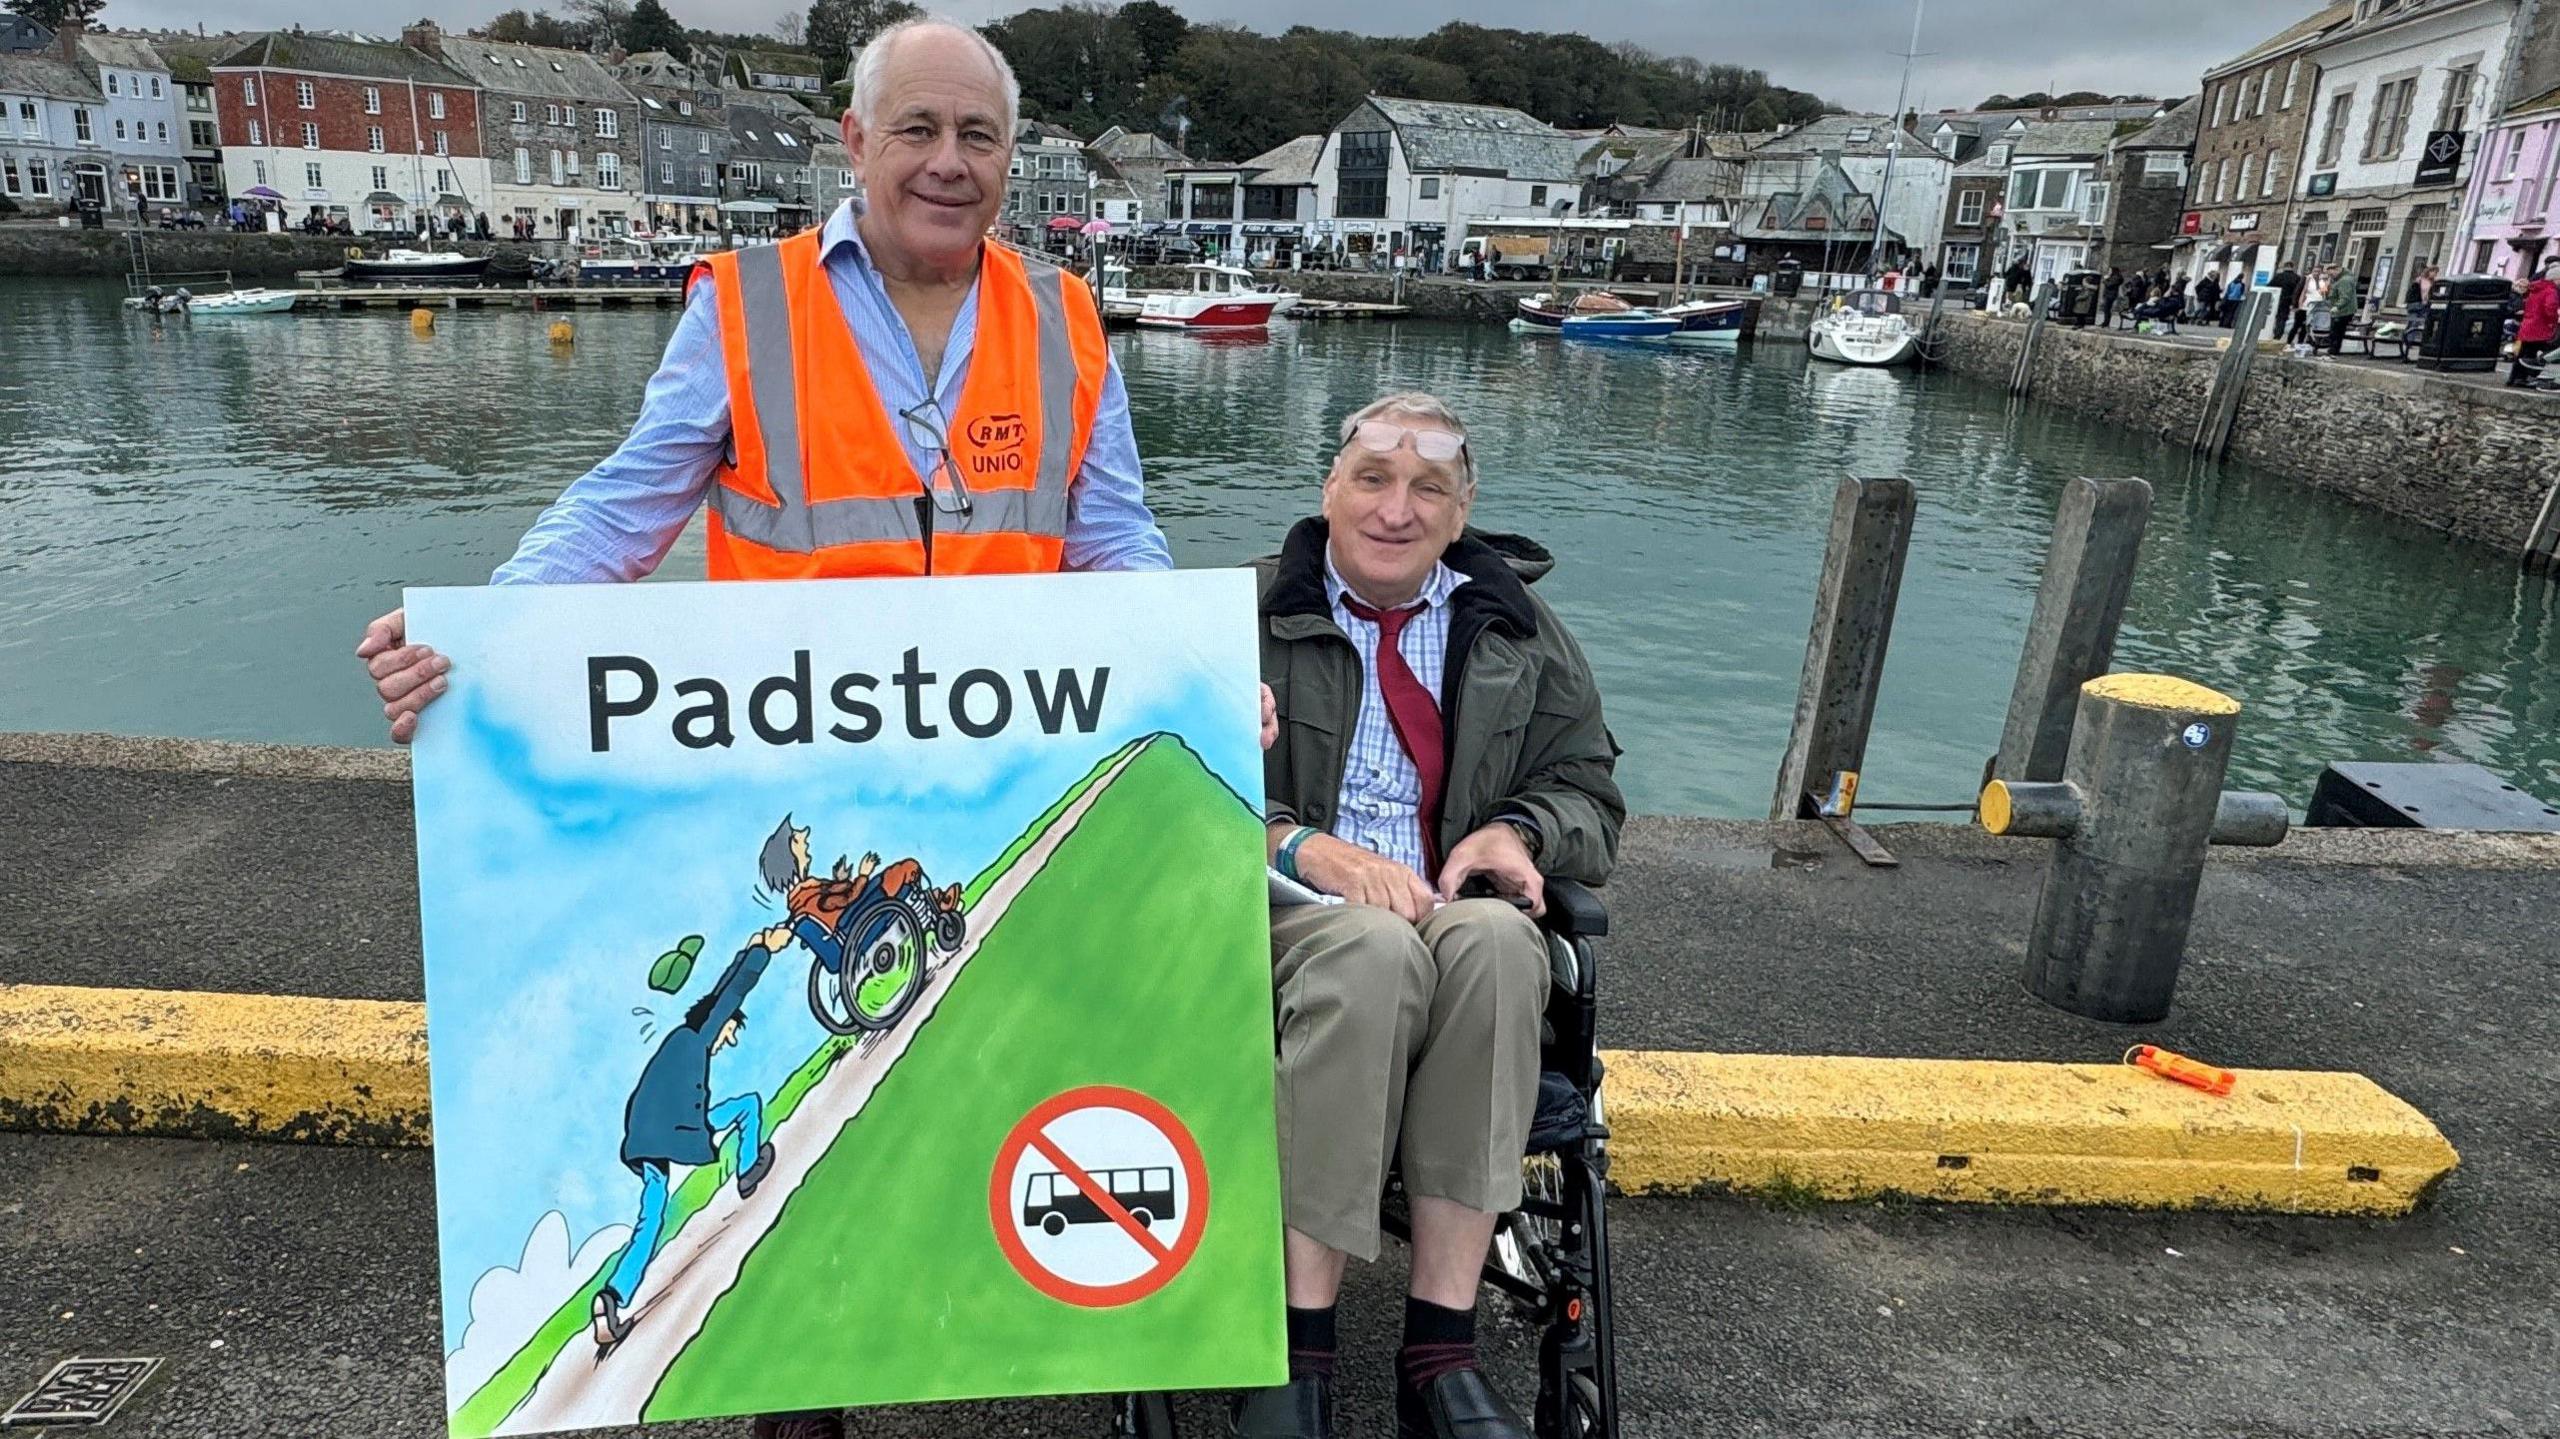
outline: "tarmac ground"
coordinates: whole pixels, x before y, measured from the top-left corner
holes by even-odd
[[[1869,871],[1812,827],[1645,819],[1632,824],[1609,900],[1619,927],[1604,955],[1605,1043],[1623,1047],[2104,1061],[2139,1038],[2232,1066],[2359,1069],[2430,1114],[2465,1161],[2416,1215],[2397,1221],[1875,1204],[1790,1206],[1707,1196],[1612,1201],[1626,1435],[2448,1436],[2560,1434],[2560,1003],[2547,976],[2560,895],[2560,845],[2547,839],[2326,832],[2212,860],[2175,1016],[2141,1031],[2082,1022],[2032,1001],[2016,983],[2043,847],[1943,826],[1881,827],[1903,868]],[[166,1358],[109,1435],[441,1435],[430,1152],[7,1134],[0,1151],[0,1404],[72,1354]],[[420,990],[406,784],[357,760],[335,779],[31,762],[23,745],[0,756],[0,981],[414,998]],[[1345,1304],[1345,1435],[1385,1435],[1398,1258],[1357,1274]],[[856,1417],[859,1435],[1099,1435],[1100,1403],[1079,1399],[873,1411]],[[1533,1336],[1505,1318],[1488,1323],[1489,1368],[1526,1402]],[[1186,1434],[1223,1433],[1206,1396],[1185,1402]],[[736,1435],[728,1422],[656,1432]]]

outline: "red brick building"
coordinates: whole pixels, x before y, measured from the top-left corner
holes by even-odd
[[[288,226],[314,213],[345,220],[358,231],[414,230],[423,219],[475,214],[492,208],[489,168],[482,146],[481,92],[469,79],[440,59],[409,46],[287,32],[262,33],[211,66],[227,189],[236,198],[262,186],[277,193]]]

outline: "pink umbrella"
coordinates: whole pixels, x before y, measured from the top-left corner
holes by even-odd
[[[1107,220],[1096,218],[1085,223],[1081,229],[1081,233],[1088,236],[1102,236],[1112,233],[1113,228]]]
[[[1072,231],[1079,229],[1079,223],[1070,216],[1059,216],[1047,222],[1046,228],[1053,231]]]

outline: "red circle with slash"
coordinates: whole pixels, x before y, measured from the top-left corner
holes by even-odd
[[[998,1148],[989,1181],[990,1218],[999,1247],[1018,1274],[1040,1292],[1062,1302],[1090,1308],[1117,1307],[1154,1295],[1181,1273],[1198,1248],[1208,1218],[1210,1186],[1202,1153],[1186,1125],[1161,1103],[1132,1089],[1098,1084],[1070,1090],[1042,1102],[1012,1128]]]

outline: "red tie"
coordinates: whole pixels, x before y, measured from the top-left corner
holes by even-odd
[[[1400,652],[1400,634],[1407,623],[1422,611],[1417,607],[1382,612],[1345,593],[1344,604],[1349,613],[1380,628],[1377,664],[1380,686],[1394,731],[1419,776],[1421,836],[1428,869],[1438,869],[1437,832],[1440,818],[1446,761],[1446,742],[1439,706]]]

